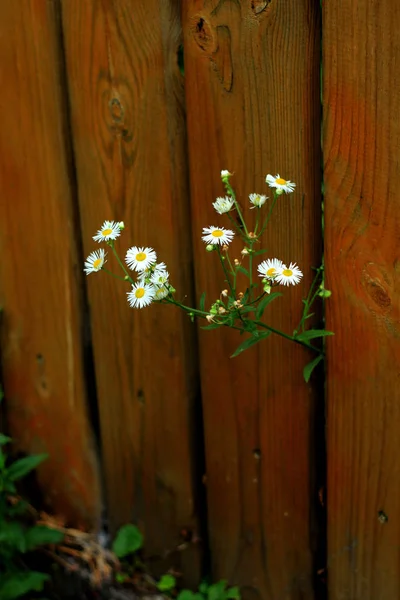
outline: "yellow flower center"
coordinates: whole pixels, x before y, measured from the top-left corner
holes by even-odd
[[[97,269],[101,266],[102,260],[101,258],[97,258],[95,261],[94,259],[93,266],[96,270]]]
[[[137,290],[136,288],[135,294],[136,298],[140,299],[141,298],[143,297],[145,293],[145,289],[143,288],[138,288]]]
[[[266,275],[270,277],[272,276],[276,273],[276,269],[275,268],[271,268],[267,270]]]
[[[282,179],[283,178],[279,178],[275,180],[277,184],[282,185],[286,185],[286,180]]]
[[[220,237],[223,236],[223,231],[219,229],[217,229],[212,232],[212,236],[216,237]]]
[[[289,269],[284,269],[282,272],[282,274],[286,277],[291,277],[293,275],[293,271]]]
[[[111,234],[113,230],[110,228],[102,230],[101,234],[105,237]]]
[[[140,261],[144,261],[146,258],[146,254],[143,252],[141,252],[136,255],[136,260],[140,262]]]

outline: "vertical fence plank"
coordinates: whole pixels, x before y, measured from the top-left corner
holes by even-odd
[[[327,399],[328,403],[328,563],[330,599],[387,600],[400,597],[399,546],[400,514],[399,369],[400,359],[400,278],[399,273],[400,197],[398,188],[400,132],[400,85],[396,76],[400,55],[398,27],[400,8],[395,0],[353,2],[346,0],[324,3],[324,149],[326,204],[326,267],[329,288],[334,292],[327,306],[328,327],[337,335],[328,343]]]
[[[64,93],[62,85],[57,3],[37,0],[20,3],[1,1],[0,50],[2,58],[0,107],[3,117],[0,135],[2,198],[0,204],[0,276],[1,302],[4,312],[1,348],[3,372],[10,428],[19,449],[28,452],[48,452],[50,457],[39,470],[39,479],[45,500],[50,507],[73,524],[92,527],[98,525],[101,502],[97,464],[87,415],[81,341],[81,301],[79,289],[83,279],[79,265],[77,272],[77,237],[79,233],[72,211],[73,191],[70,184],[65,122]]]
[[[209,307],[225,286],[215,255],[206,253],[200,237],[203,226],[225,223],[213,210],[210,202],[224,193],[219,176],[221,168],[235,172],[233,181],[249,219],[254,218],[248,207],[247,195],[252,192],[266,193],[265,174],[277,172],[298,184],[294,197],[280,197],[272,227],[268,228],[262,245],[285,261],[297,260],[305,272],[304,285],[286,291],[284,300],[268,313],[267,321],[291,333],[301,314],[301,298],[307,291],[312,275],[311,268],[321,261],[320,198],[319,4],[311,1],[270,2],[193,0],[184,4],[183,17],[191,190],[197,287],[199,292],[206,289]],[[245,598],[312,598],[313,491],[314,475],[312,465],[314,391],[302,378],[302,368],[311,357],[279,338],[272,339],[234,359],[228,357],[241,340],[234,332],[218,331],[200,333],[201,373],[205,426],[209,526],[214,575],[242,584]]]
[[[179,71],[177,54],[181,36],[179,4],[173,2],[87,1],[72,0],[62,6],[80,203],[86,253],[96,247],[91,238],[104,219],[124,220],[127,228],[117,245],[122,257],[130,245],[152,246],[157,250],[158,259],[167,262],[174,285],[181,295],[191,294],[191,260],[183,81]],[[102,273],[88,278],[109,517],[113,527],[134,520],[145,530],[146,548],[151,554],[164,553],[180,541],[179,534],[182,528],[195,529],[197,525],[193,488],[194,482],[193,458],[194,454],[193,408],[197,392],[194,330],[178,311],[155,305],[144,310],[131,310],[126,301],[127,284],[115,281]],[[190,569],[196,579],[197,558],[193,558]],[[109,267],[117,273],[118,267],[109,255]]]

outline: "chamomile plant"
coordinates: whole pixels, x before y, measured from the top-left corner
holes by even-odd
[[[123,222],[106,221],[93,237],[94,241],[107,245],[122,270],[121,279],[128,283],[130,288],[127,292],[127,301],[132,308],[141,309],[156,303],[175,305],[185,312],[191,320],[202,319],[206,321],[205,329],[228,327],[236,330],[241,334],[248,334],[232,355],[233,358],[271,335],[277,335],[302,346],[315,353],[313,360],[304,367],[303,375],[307,382],[313,370],[325,356],[323,351],[314,341],[334,333],[321,329],[307,328],[313,305],[317,298],[328,298],[332,293],[324,287],[323,265],[315,269],[315,276],[307,296],[303,300],[303,309],[299,323],[292,333],[279,330],[263,319],[267,306],[279,298],[285,289],[298,284],[302,281],[303,273],[297,262],[291,260],[287,263],[280,257],[268,256],[261,260],[261,255],[270,254],[257,248],[270,220],[274,208],[281,195],[294,193],[296,184],[277,175],[268,174],[265,180],[270,189],[270,195],[250,193],[248,200],[255,212],[254,223],[250,229],[246,223],[231,182],[232,173],[224,169],[221,173],[221,179],[225,189],[225,195],[217,198],[212,204],[217,214],[226,216],[230,222],[230,229],[215,224],[204,227],[201,236],[207,252],[215,254],[220,263],[224,282],[219,297],[206,306],[205,292],[201,297],[197,308],[187,306],[179,299],[171,282],[167,266],[164,262],[159,262],[155,249],[144,246],[131,246],[122,261],[116,249],[116,242],[125,227]],[[90,253],[84,264],[84,270],[87,275],[101,271],[109,272],[105,266],[107,262],[107,252],[101,248]],[[240,259],[231,257],[230,246],[235,237],[240,239],[243,246],[240,252]],[[243,275],[248,283],[243,286]]]

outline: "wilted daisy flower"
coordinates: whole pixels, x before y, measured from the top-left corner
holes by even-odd
[[[221,178],[226,178],[232,176],[232,172],[231,174],[228,170],[221,170]]]
[[[121,229],[119,223],[112,221],[105,221],[94,237],[93,235],[93,239],[98,242],[114,240],[121,235]]]
[[[250,201],[254,206],[250,208],[260,208],[266,201],[268,199],[267,196],[254,193],[250,194],[249,197]]]
[[[127,293],[129,303],[131,307],[136,308],[142,308],[148,305],[153,301],[155,294],[155,290],[154,286],[147,284],[138,282],[132,285],[132,290]]]
[[[275,280],[278,284],[288,285],[290,284],[295,285],[299,282],[303,275],[303,274],[300,270],[296,265],[296,263],[290,263],[289,267],[283,264],[276,277]]]
[[[289,193],[293,192],[296,184],[282,178],[278,174],[274,177],[269,174],[266,177],[266,182],[271,188],[275,188],[279,191]]]
[[[233,199],[228,196],[224,196],[226,197],[218,197],[214,203],[213,202],[213,206],[215,209],[219,214],[223,214],[229,212],[232,208],[234,204],[234,203]]]
[[[106,255],[105,250],[101,249],[96,251],[91,252],[87,258],[84,265],[84,270],[87,275],[91,273],[97,272],[101,270],[106,261],[105,259]]]
[[[223,245],[229,244],[232,240],[234,236],[234,231],[230,230],[220,227],[211,226],[207,228],[203,228],[203,234],[202,239],[205,243],[214,245],[218,244]]]
[[[168,296],[169,292],[168,288],[165,286],[159,286],[161,287],[157,287],[155,292],[154,299],[155,300],[161,300]]]
[[[135,246],[127,250],[125,261],[129,267],[133,270],[139,271],[143,271],[153,263],[155,263],[157,258],[156,252],[152,248],[146,247],[137,247]]]
[[[257,269],[261,277],[266,278],[275,278],[281,271],[284,266],[282,262],[275,258],[273,259],[267,259],[260,263]]]

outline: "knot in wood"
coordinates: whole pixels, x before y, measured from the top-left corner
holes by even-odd
[[[110,113],[112,120],[116,123],[120,123],[123,121],[124,117],[124,110],[122,105],[118,98],[113,97],[109,102],[109,107]]]
[[[270,2],[272,0],[250,0],[251,10],[257,15],[264,11]]]
[[[204,17],[197,15],[191,18],[190,30],[197,44],[201,50],[208,53],[214,51],[216,42],[214,34],[212,28],[208,23]]]

